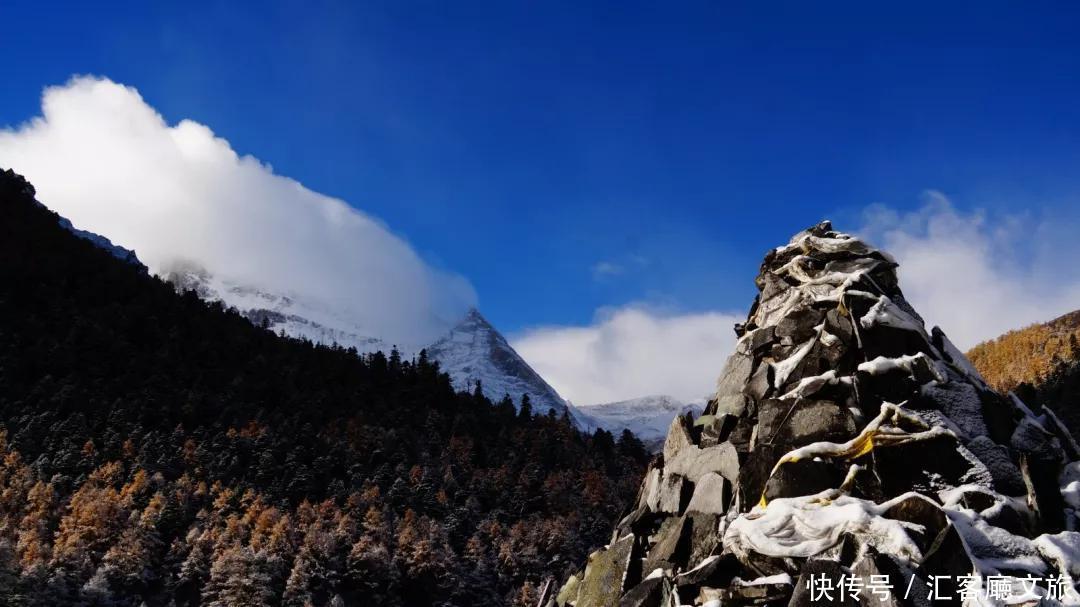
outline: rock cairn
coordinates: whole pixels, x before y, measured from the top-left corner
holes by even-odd
[[[929,605],[948,600],[973,604],[1078,604],[1074,578],[1080,577],[1080,536],[1074,511],[1080,492],[1077,444],[1049,410],[1034,412],[1013,395],[994,393],[938,327],[930,331],[900,292],[893,258],[824,222],[794,236],[789,244],[767,253],[756,281],[759,291],[745,323],[736,326],[737,343],[720,376],[717,393],[700,418],[677,417],[642,483],[635,509],[619,522],[609,545],[591,555],[585,567],[540,602],[547,607],[656,607],[785,604]]]

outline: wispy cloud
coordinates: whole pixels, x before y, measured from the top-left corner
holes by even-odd
[[[735,340],[733,325],[745,319],[744,315],[710,312],[686,314],[670,314],[632,305],[620,308],[601,310],[593,323],[587,326],[542,327],[528,331],[512,340],[513,347],[566,398],[579,405],[598,404],[654,394],[667,394],[686,401],[702,399],[713,392],[716,377]]]
[[[600,261],[592,266],[591,270],[594,280],[602,280],[624,274],[626,270],[624,266],[610,261]]]
[[[590,269],[594,280],[598,282],[624,276],[633,275],[640,277],[645,270],[650,266],[650,259],[639,253],[627,253],[608,259],[602,260],[592,265]]]
[[[915,211],[901,212],[883,205],[870,206],[865,212],[861,235],[893,254],[899,263],[900,286],[927,323],[939,325],[958,346],[964,349],[1011,329],[1046,320],[1080,307],[1080,275],[1075,264],[1080,247],[1073,230],[1064,230],[1048,221],[1034,219],[1028,212],[994,213],[984,210],[960,211],[940,192],[930,191],[925,194],[923,205]]]
[[[214,135],[207,126],[188,120],[170,126],[135,90],[102,78],[82,77],[44,91],[41,116],[15,129],[0,131],[0,164],[23,174],[35,184],[41,201],[85,229],[104,234],[118,244],[133,249],[152,271],[160,272],[176,261],[197,262],[221,277],[286,293],[298,293],[349,313],[378,336],[404,343],[423,343],[431,339],[475,302],[474,290],[463,277],[431,267],[401,238],[376,219],[339,200],[310,190],[294,180],[278,175],[254,157],[238,155],[227,141]]]

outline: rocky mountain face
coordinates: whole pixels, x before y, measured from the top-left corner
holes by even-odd
[[[1050,411],[1029,409],[1019,398],[992,390],[938,327],[929,331],[899,290],[894,259],[825,222],[796,235],[789,244],[767,253],[756,281],[759,291],[745,323],[737,326],[738,344],[721,373],[716,395],[700,417],[681,416],[671,424],[662,453],[651,463],[632,511],[615,526],[610,545],[592,554],[582,569],[540,602],[561,607],[785,604],[795,606],[818,604],[930,605],[940,600],[986,605],[1012,603],[1080,604],[1075,584],[1080,571],[1080,536],[1076,512],[1080,505],[1080,455],[1076,443]]]
[[[662,448],[667,431],[673,418],[687,414],[699,415],[702,411],[702,406],[698,404],[687,404],[667,395],[654,395],[615,402],[578,407],[579,416],[595,426],[603,428],[615,434],[621,433],[624,429],[632,432],[654,453]]]
[[[510,345],[500,332],[493,327],[476,309],[471,309],[463,320],[450,330],[448,334],[426,348],[429,357],[440,363],[441,369],[449,374],[458,389],[469,390],[479,381],[483,391],[490,399],[497,400],[507,394],[519,405],[523,395],[528,394],[534,412],[543,413],[553,409],[560,416],[566,411],[581,428],[582,424],[568,408],[566,401],[537,373],[524,360]]]

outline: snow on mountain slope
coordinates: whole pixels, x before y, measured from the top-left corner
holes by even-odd
[[[586,407],[575,407],[562,398],[510,345],[504,337],[476,309],[472,309],[463,319],[436,342],[426,347],[429,358],[438,362],[458,390],[472,390],[478,379],[487,397],[497,400],[508,394],[518,407],[524,394],[529,395],[535,413],[545,413],[552,409],[560,416],[565,410],[580,429],[591,432],[601,428],[617,434],[628,428],[650,447],[660,444],[673,417],[687,411],[700,412],[701,406],[687,405],[666,396],[655,396]],[[405,359],[417,355],[424,345],[397,343],[350,319],[351,315],[296,295],[281,295],[222,279],[200,267],[189,264],[176,264],[164,277],[180,291],[195,291],[199,297],[235,308],[254,323],[293,337],[305,338],[317,343],[354,347],[359,353],[387,352],[395,345]]]
[[[687,404],[665,395],[653,395],[617,402],[577,407],[590,421],[617,435],[624,429],[630,430],[651,449],[661,446],[673,419],[677,416],[690,412],[696,416],[701,414],[704,407],[700,404]]]
[[[200,298],[210,301],[220,301],[227,306],[234,307],[254,323],[293,337],[304,338],[320,344],[338,344],[345,347],[354,347],[361,353],[390,350],[392,345],[372,335],[373,331],[351,320],[348,315],[302,297],[281,295],[221,279],[202,268],[189,264],[177,264],[163,277],[179,291],[195,291]],[[399,345],[399,349],[406,355],[418,350]]]
[[[146,270],[145,266],[141,263],[134,251],[114,244],[107,238],[98,234],[77,228],[66,218],[60,217],[59,222],[62,227],[74,234],[82,238],[91,242],[98,247],[108,252],[115,257],[121,260],[132,264]]]
[[[146,266],[139,260],[134,251],[114,244],[110,239],[96,233],[76,228],[70,220],[56,213],[35,199],[34,203],[41,207],[46,209],[55,214],[61,227],[75,235],[88,241],[119,259],[132,264],[146,272]],[[31,197],[36,197],[36,191],[33,185],[25,182],[24,193]]]
[[[514,350],[503,336],[474,308],[443,337],[426,348],[430,359],[437,361],[458,390],[471,390],[479,379],[485,394],[494,401],[508,394],[518,407],[524,394],[529,395],[535,413],[545,413],[551,409],[560,415],[566,411],[577,427],[589,433],[601,428],[616,434],[628,428],[649,446],[661,443],[672,418],[686,411],[700,412],[700,406],[685,405],[667,396],[655,396],[586,407],[576,407],[564,399]],[[391,341],[376,330],[355,321],[360,315],[328,306],[302,295],[276,293],[222,278],[195,264],[176,262],[161,276],[179,292],[193,291],[204,300],[217,301],[238,311],[254,323],[276,332],[322,344],[356,348],[359,353],[386,352],[395,346],[405,359],[417,355],[424,346]],[[104,236],[77,228],[66,218],[57,216],[61,226],[121,259],[147,270],[133,251],[114,244]]]
[[[443,371],[447,372],[459,390],[470,390],[478,379],[481,383],[482,389],[489,398],[497,400],[508,393],[518,406],[522,395],[528,394],[534,411],[541,414],[554,409],[558,415],[569,410],[571,417],[576,417],[564,399],[518,355],[505,339],[476,309],[472,309],[460,323],[445,336],[427,348],[428,357],[439,362]]]
[[[122,260],[138,267],[144,271],[147,270],[146,266],[140,261],[134,251],[115,244],[109,239],[99,234],[85,230],[80,229],[75,227],[70,220],[57,214],[59,225],[66,230],[77,236],[90,242],[109,253],[118,259]],[[31,196],[35,195],[33,187],[28,185]],[[39,201],[37,204],[45,208]]]

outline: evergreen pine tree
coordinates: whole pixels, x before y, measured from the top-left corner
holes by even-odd
[[[530,421],[532,418],[532,408],[531,399],[527,393],[522,395],[519,413],[519,418],[524,421]]]

